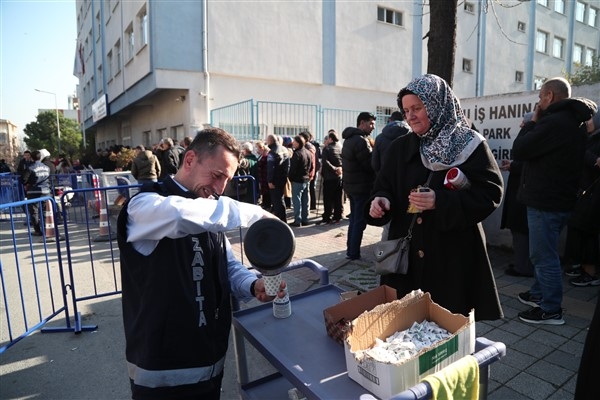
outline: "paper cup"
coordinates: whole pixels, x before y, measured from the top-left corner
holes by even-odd
[[[282,281],[282,277],[280,273],[279,274],[273,275],[263,275],[263,279],[264,281],[266,294],[270,296],[276,296],[280,289],[280,285]]]

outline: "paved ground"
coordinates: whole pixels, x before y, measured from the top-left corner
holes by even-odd
[[[84,324],[98,324],[97,330],[76,335],[70,333],[34,334],[18,343],[0,356],[0,399],[125,399],[130,397],[123,354],[124,343],[119,296],[114,296],[81,303]],[[564,303],[566,326],[532,326],[520,322],[517,317],[518,312],[527,308],[514,298],[517,293],[528,289],[532,279],[506,276],[503,272],[513,256],[508,250],[490,247],[490,254],[506,318],[500,321],[477,323],[477,336],[484,336],[491,340],[504,342],[508,348],[506,357],[492,365],[488,399],[572,399],[581,352],[598,294],[598,288],[575,288],[564,281],[565,295]],[[297,240],[295,259],[311,259],[328,268],[331,282],[347,289],[373,287],[377,281],[368,268],[372,265],[372,246],[380,237],[381,228],[367,227],[363,242],[363,260],[350,262],[344,259],[347,224],[345,220],[341,225],[333,227],[308,226],[294,229]],[[319,286],[318,279],[307,270],[297,270],[285,274],[292,294]],[[236,357],[232,349],[228,355],[222,399],[226,400],[239,398],[235,363]],[[259,376],[270,368],[260,356],[250,349],[246,355],[252,363],[252,373]],[[61,321],[51,321],[49,326],[61,326]]]

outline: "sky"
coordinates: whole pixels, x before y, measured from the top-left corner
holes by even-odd
[[[74,0],[0,0],[0,119],[7,119],[17,126],[17,131],[20,135],[27,124],[35,120],[39,109],[55,109],[55,95],[38,92],[34,89],[55,93],[58,109],[68,109],[68,96],[75,94],[78,79],[73,75],[73,69],[77,37],[76,16],[76,5]]]

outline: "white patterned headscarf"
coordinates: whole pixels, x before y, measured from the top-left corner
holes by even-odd
[[[428,132],[420,136],[420,149],[421,157],[425,167],[433,171],[444,170],[460,165],[465,162],[481,142],[485,140],[483,136],[471,128],[460,106],[459,101],[448,84],[441,78],[432,74],[427,74],[412,80],[398,95],[398,105],[402,111],[402,97],[408,94],[414,94],[424,103],[431,126]]]

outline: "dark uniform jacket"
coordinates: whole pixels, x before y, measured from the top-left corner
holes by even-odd
[[[290,161],[290,168],[288,176],[291,182],[301,183],[305,183],[310,181],[311,172],[313,171],[313,156],[310,151],[303,147],[294,151]]]
[[[191,379],[197,381],[206,381],[221,371],[227,348],[231,322],[230,289],[227,267],[227,260],[223,234],[210,233],[206,232],[177,239],[163,238],[153,252],[147,256],[139,254],[127,240],[128,202],[119,214],[117,236],[119,245],[122,282],[122,302],[126,344],[126,355],[130,376],[136,385],[147,387],[180,385]],[[145,191],[153,190],[164,196],[175,194],[184,197],[195,197],[192,193],[181,190],[171,177],[167,177],[163,184],[146,185],[141,188]]]
[[[488,255],[481,222],[498,207],[502,199],[503,183],[499,168],[486,142],[482,142],[465,162],[459,168],[471,182],[470,189],[454,190],[446,189],[443,183],[447,171],[434,171],[429,186],[436,193],[436,209],[426,211],[419,215],[413,228],[411,241],[409,270],[407,275],[390,274],[381,277],[381,283],[396,288],[399,298],[417,288],[430,293],[435,302],[455,313],[467,314],[474,307],[476,320],[495,320],[503,316]],[[423,165],[419,150],[419,138],[412,132],[392,142],[389,150],[394,156],[386,159],[378,175],[373,191],[373,196],[383,196],[391,201],[391,210],[383,218],[373,219],[368,214],[371,198],[365,210],[367,223],[382,226],[391,220],[388,239],[396,239],[406,235],[413,215],[407,213],[409,191],[427,181],[430,171]]]

